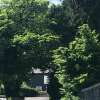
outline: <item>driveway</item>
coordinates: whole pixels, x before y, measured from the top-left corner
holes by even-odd
[[[23,100],[49,100],[49,97],[27,97]]]

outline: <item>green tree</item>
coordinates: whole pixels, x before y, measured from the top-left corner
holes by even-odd
[[[73,21],[69,20],[69,21],[73,22],[73,25],[78,24],[79,26],[80,22],[80,20],[82,24],[84,22],[89,24],[92,28],[97,29],[95,30],[99,32],[100,30],[99,31],[100,24],[99,20],[100,14],[98,13],[100,8],[99,4],[100,6],[100,1],[99,0],[93,1],[95,0],[80,0],[82,1],[78,0],[64,0],[63,3],[63,4],[65,8],[66,15],[70,15],[69,16],[72,20]]]
[[[62,89],[62,86],[59,82],[57,77],[55,77],[55,74],[54,69],[53,71],[50,75],[49,78],[49,82],[48,86],[47,91],[49,95],[50,100],[60,100],[63,94],[61,94],[60,89],[61,87]]]
[[[39,68],[43,69],[43,70],[47,69],[51,67],[51,51],[55,48],[56,48],[58,41],[58,36],[52,34],[52,32],[48,29],[46,25],[48,24],[47,12],[48,8],[48,2],[46,1],[39,2],[39,0],[12,0],[8,2],[8,0],[4,0],[6,1],[2,3],[6,6],[3,6],[0,10],[0,45],[1,43],[0,49],[0,53],[2,54],[0,58],[1,63],[0,72],[0,78],[2,82],[4,85],[5,90],[5,94],[8,96],[18,96],[19,94],[20,87],[22,83],[23,79],[25,81],[26,78],[32,69],[32,67]]]
[[[53,33],[55,33],[61,37],[60,41],[61,39],[61,44],[65,44],[70,42],[68,41],[71,41],[74,35],[75,37],[75,34],[73,34],[75,30],[75,29],[71,23],[70,25],[70,20],[68,16],[66,16],[65,11],[65,7],[64,9],[63,5],[59,5],[55,6],[57,5],[52,5],[49,12],[49,17],[50,21],[49,28],[55,32]]]
[[[67,47],[60,47],[56,50],[54,50],[54,56],[53,54],[54,62],[55,66],[56,64],[57,72],[61,74],[54,75],[58,78],[59,82],[63,85],[63,92],[65,95],[65,100],[66,100],[66,98],[70,100],[79,99],[74,96],[77,95],[78,95],[79,91],[84,87],[91,85],[99,81],[99,74],[98,75],[95,73],[99,73],[99,64],[98,62],[96,65],[96,59],[99,63],[98,58],[100,57],[99,47],[100,49],[100,44],[98,40],[98,36],[96,32],[91,30],[87,24],[86,26],[86,24],[80,27],[79,26],[79,30],[77,35],[73,41],[69,43],[69,46]],[[96,70],[97,68],[97,72]]]

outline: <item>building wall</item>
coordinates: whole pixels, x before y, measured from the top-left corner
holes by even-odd
[[[46,90],[46,84],[44,84],[44,74],[36,74],[32,75],[28,83],[29,83],[30,86],[41,90]]]

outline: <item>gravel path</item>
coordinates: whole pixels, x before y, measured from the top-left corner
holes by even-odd
[[[25,100],[49,100],[49,98],[47,97],[29,97],[25,98]]]

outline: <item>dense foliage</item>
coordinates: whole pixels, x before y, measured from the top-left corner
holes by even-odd
[[[90,85],[100,81],[99,78],[99,74],[98,70],[100,70],[99,63],[100,52],[99,47],[100,49],[100,44],[98,40],[98,36],[95,31],[91,31],[91,29],[87,26],[89,25],[84,24],[83,26],[79,27],[79,30],[77,35],[73,41],[69,43],[68,47],[60,47],[56,50],[54,50],[54,56],[53,54],[54,62],[55,66],[56,64],[56,70],[58,74],[55,74],[55,75],[59,80],[59,82],[63,85],[62,89],[65,96],[65,100],[66,100],[66,97],[69,100],[76,100],[74,96],[78,94],[82,88],[83,88]]]
[[[50,80],[48,87],[48,92],[50,96],[50,100],[56,100],[60,99],[64,100],[68,99],[69,100],[76,100],[80,97],[78,95],[81,90],[82,89],[93,84],[100,82],[100,42],[100,38],[99,34],[100,30],[100,14],[98,13],[100,8],[100,0],[63,0],[60,5],[49,4],[49,1],[45,0],[1,0],[0,11],[0,77],[1,91],[4,87],[5,94],[9,96],[9,90],[11,94],[15,92],[17,97],[21,88],[22,82],[27,80],[28,75],[31,73],[33,68],[39,68],[42,70],[51,69]]]
[[[47,14],[48,6],[48,2],[46,1],[40,2],[37,0],[27,0],[29,1],[21,0],[12,0],[8,2],[7,0],[6,1],[2,3],[6,4],[0,10],[0,51],[1,55],[0,60],[1,61],[0,66],[0,78],[4,86],[5,92],[7,96],[10,93],[8,92],[13,93],[16,91],[16,95],[20,94],[19,93],[20,87],[22,83],[22,82],[26,80],[29,73],[31,72],[32,68],[38,68],[38,67],[44,70],[49,68],[51,65],[51,50],[55,48],[56,48],[58,41],[59,37],[55,35],[47,28],[48,24],[47,19],[49,18],[46,18]]]

